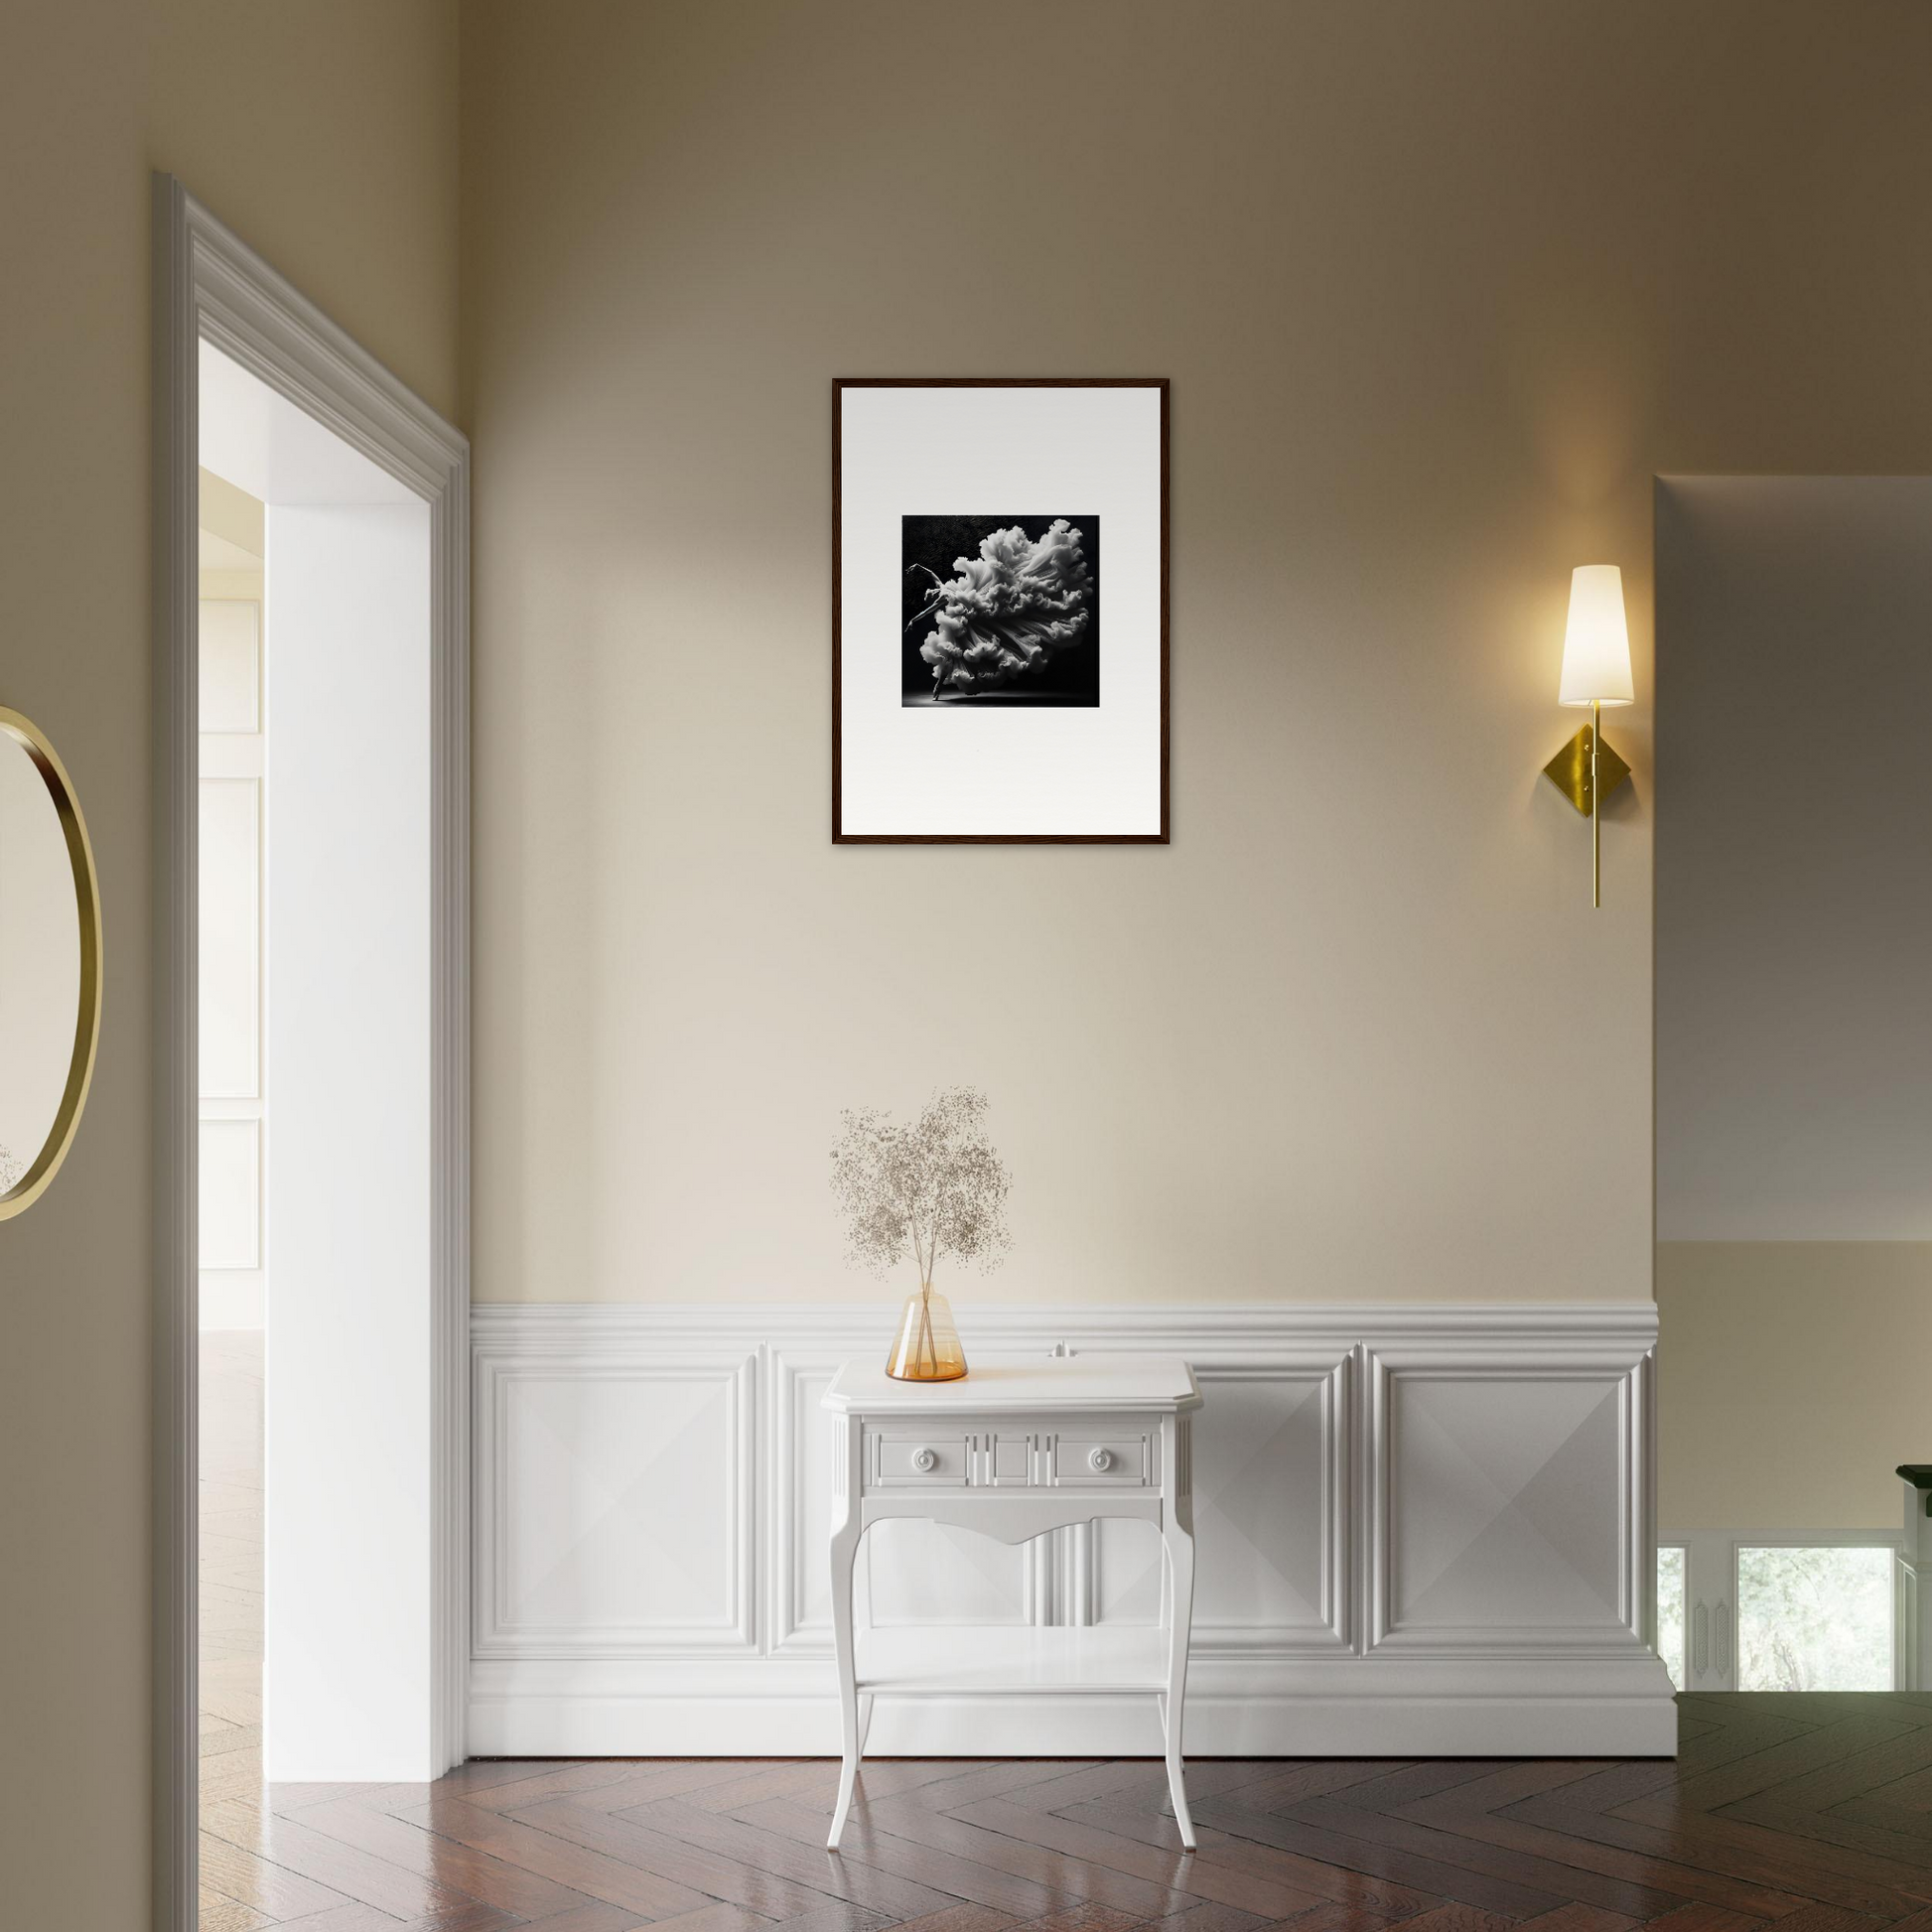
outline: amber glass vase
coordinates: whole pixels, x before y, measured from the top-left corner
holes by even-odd
[[[886,1368],[894,1378],[911,1381],[942,1381],[963,1378],[968,1368],[947,1300],[927,1287],[908,1297]]]

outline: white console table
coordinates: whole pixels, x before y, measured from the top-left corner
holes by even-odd
[[[830,1553],[834,1627],[843,1723],[843,1764],[829,1847],[840,1846],[876,1697],[1035,1694],[1152,1695],[1161,1719],[1173,1811],[1184,1848],[1196,1843],[1182,1783],[1182,1721],[1193,1586],[1189,1420],[1203,1401],[1187,1364],[1174,1358],[1093,1354],[977,1367],[954,1383],[908,1383],[893,1379],[877,1364],[848,1362],[823,1398],[835,1418]],[[1027,1628],[1012,1630],[854,1632],[853,1575],[861,1540],[874,1523],[905,1516],[954,1525],[1016,1544],[1066,1526],[1106,1517],[1150,1521],[1160,1530],[1166,1555],[1163,1626],[1152,1629]]]

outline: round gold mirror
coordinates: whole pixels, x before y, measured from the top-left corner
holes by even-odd
[[[97,882],[84,822],[67,771],[44,735],[23,716],[0,706],[0,1220],[20,1213],[46,1190],[73,1140],[90,1082],[97,1044],[101,998],[101,928]]]

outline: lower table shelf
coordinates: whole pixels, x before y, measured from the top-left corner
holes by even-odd
[[[892,1695],[997,1694],[1007,1692],[1089,1694],[1152,1693],[1166,1690],[1169,1641],[1167,1630],[1155,1627],[927,1626],[916,1629],[873,1629],[857,1633],[856,1674],[859,1692]]]

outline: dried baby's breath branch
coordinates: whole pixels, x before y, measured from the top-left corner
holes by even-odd
[[[876,1108],[843,1111],[845,1133],[832,1152],[832,1186],[848,1227],[848,1259],[884,1277],[910,1250],[923,1289],[929,1292],[938,1260],[948,1256],[989,1270],[1001,1264],[1012,1242],[1004,1214],[1011,1178],[984,1131],[989,1102],[974,1088],[959,1086],[937,1091],[914,1122],[903,1125]]]

